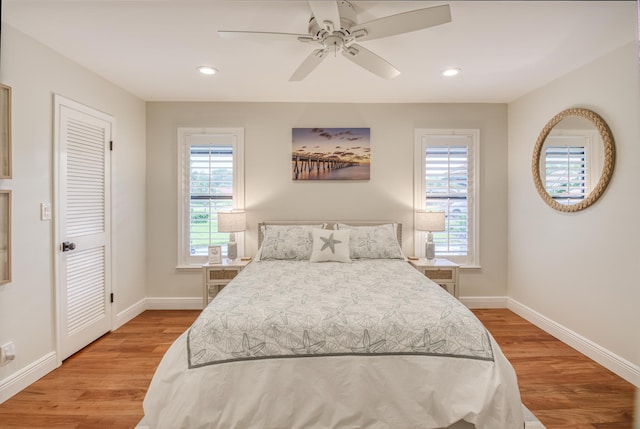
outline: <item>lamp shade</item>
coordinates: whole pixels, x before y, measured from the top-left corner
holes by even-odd
[[[415,230],[434,232],[445,230],[445,212],[416,211]]]
[[[246,211],[232,211],[230,212],[218,212],[218,232],[240,232],[246,230]]]

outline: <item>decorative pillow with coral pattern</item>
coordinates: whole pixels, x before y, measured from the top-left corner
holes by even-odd
[[[387,224],[371,226],[357,226],[342,224],[338,224],[338,230],[348,230],[351,232],[350,239],[350,257],[353,259],[403,259],[405,258],[397,239],[395,228],[393,224]]]

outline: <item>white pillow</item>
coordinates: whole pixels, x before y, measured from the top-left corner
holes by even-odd
[[[259,260],[308,260],[311,254],[312,246],[312,238],[311,231],[316,227],[322,227],[322,225],[266,225],[264,231],[264,237],[259,252]]]
[[[348,230],[337,230],[313,229],[312,233],[313,239],[313,243],[312,252],[310,258],[310,262],[351,262],[349,245],[350,233]]]
[[[355,226],[343,224],[338,224],[338,230],[348,230],[351,232],[350,239],[350,257],[353,259],[403,259],[405,258],[397,238],[395,227],[393,224],[387,224],[371,226]]]

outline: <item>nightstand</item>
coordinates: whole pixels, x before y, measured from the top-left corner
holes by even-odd
[[[207,263],[202,266],[203,284],[203,308],[207,306],[208,304],[217,294],[221,290],[251,261],[249,260],[239,260],[234,261],[225,260],[219,264],[211,264]]]
[[[436,259],[432,262],[430,262],[423,258],[424,259],[409,260],[410,264],[427,277],[435,282],[445,289],[457,299],[459,296],[459,265],[452,262],[446,259]]]

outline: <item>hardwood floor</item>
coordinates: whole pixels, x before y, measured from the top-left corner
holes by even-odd
[[[149,382],[162,356],[169,346],[197,317],[200,311],[146,311],[116,331],[104,336],[64,362],[62,366],[7,401],[0,405],[0,429],[101,429],[132,429],[143,416],[142,402]],[[508,310],[503,309],[473,310],[494,336],[517,372],[523,402],[541,421],[548,429],[631,429],[633,424],[634,387],[615,375],[544,332]]]
[[[473,310],[494,337],[517,373],[523,403],[531,410],[548,429],[631,429],[633,425],[635,387],[616,375],[510,311],[503,309]]]
[[[63,362],[61,367],[50,373],[4,403],[0,405],[0,429],[103,429],[133,429],[143,416],[142,401],[154,371],[169,346],[195,319],[201,311],[146,311],[119,329],[102,337]]]

